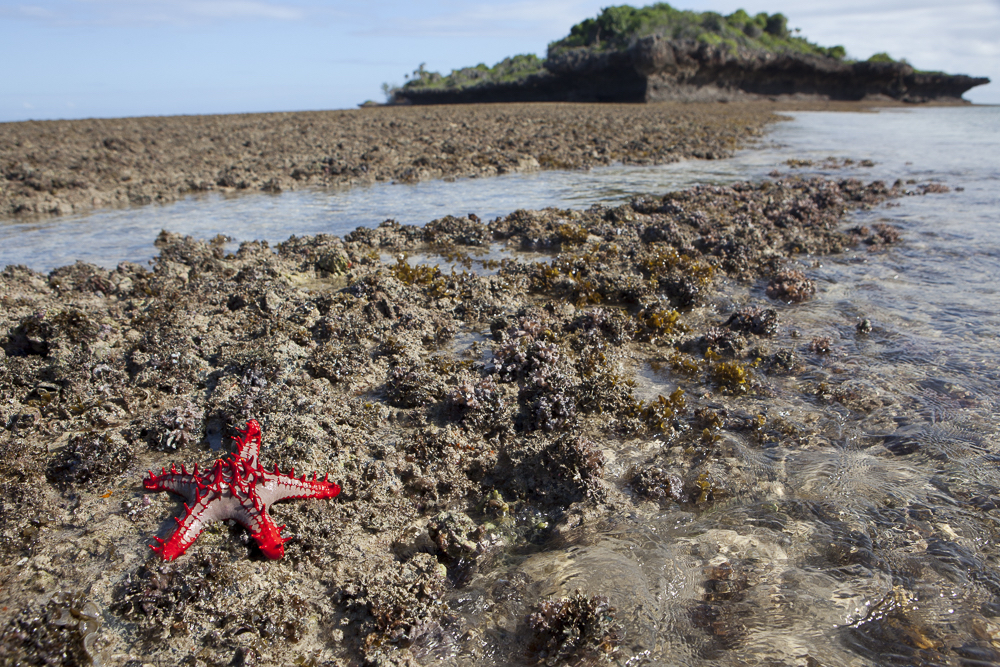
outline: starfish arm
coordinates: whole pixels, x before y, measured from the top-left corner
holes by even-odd
[[[227,511],[225,499],[219,497],[218,492],[208,492],[196,496],[192,505],[185,504],[185,516],[181,519],[174,519],[179,524],[177,528],[167,541],[155,537],[160,547],[150,545],[152,549],[168,561],[175,559],[184,553],[194,542],[208,524],[226,518],[225,514],[232,514],[231,509]]]
[[[255,489],[266,506],[282,500],[304,498],[315,498],[320,499],[335,498],[341,490],[339,485],[326,479],[318,479],[315,474],[311,480],[304,475],[297,479],[293,474],[286,475],[281,473],[268,471],[261,471],[261,482]]]
[[[233,518],[247,529],[258,544],[261,551],[267,558],[274,560],[281,559],[284,554],[283,544],[286,540],[280,536],[281,527],[278,527],[267,513],[267,507],[253,491],[245,496],[240,496],[240,506],[234,513]]]
[[[245,430],[236,429],[242,436],[233,438],[238,447],[237,458],[258,461],[262,438],[260,426],[258,421],[253,418],[247,421]]]
[[[193,501],[198,490],[204,486],[197,475],[197,465],[192,473],[188,473],[182,466],[182,471],[177,471],[173,465],[170,471],[163,469],[161,475],[154,475],[151,470],[148,477],[143,480],[143,488],[148,491],[168,491],[184,498],[189,502]]]

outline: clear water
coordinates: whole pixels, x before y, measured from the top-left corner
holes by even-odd
[[[335,234],[341,236],[360,226],[374,227],[389,217],[405,224],[422,224],[442,216],[475,213],[485,221],[521,208],[536,209],[550,206],[584,208],[594,203],[626,199],[634,192],[666,191],[702,182],[728,182],[759,171],[769,163],[754,152],[746,152],[735,161],[691,162],[652,169],[620,166],[573,172],[550,171],[525,174],[512,174],[486,179],[464,179],[450,182],[435,181],[412,184],[381,184],[351,189],[317,189],[270,195],[259,194],[224,196],[217,194],[195,196],[167,205],[116,209],[38,221],[0,223],[0,266],[18,263],[43,272],[81,260],[112,269],[122,260],[144,263],[157,254],[153,242],[162,229],[206,239],[223,233],[237,241],[261,239],[273,243],[285,240],[291,235]]]
[[[903,229],[905,243],[880,254],[858,251],[803,262],[820,287],[815,301],[778,308],[785,323],[773,344],[796,349],[802,363],[791,375],[767,379],[774,396],[731,402],[730,409],[784,419],[810,435],[777,437],[761,443],[736,433],[724,436],[722,457],[708,467],[727,480],[731,495],[704,512],[642,504],[612,516],[603,527],[574,530],[511,568],[528,576],[537,595],[570,595],[577,589],[611,598],[626,629],[618,664],[709,665],[766,665],[999,664],[1000,652],[1000,291],[1000,108],[889,110],[874,115],[803,113],[772,131],[767,148],[718,164],[684,164],[644,171],[632,191],[653,190],[659,182],[725,181],[728,168],[741,178],[757,178],[793,157],[822,163],[829,157],[873,160],[875,166],[826,169],[827,175],[943,182],[951,193],[909,197],[852,217],[848,225],[888,222]],[[667,452],[656,439],[608,445],[615,453],[609,468],[624,480],[629,466]],[[673,391],[677,379],[641,364],[634,371],[642,399]],[[489,580],[459,598],[470,617],[489,616]],[[749,289],[734,287],[718,298],[717,311],[725,314],[734,302],[765,301],[761,284]],[[838,389],[876,403],[871,412],[855,412],[823,395]],[[807,350],[813,337],[832,338],[832,353],[818,357]],[[494,611],[493,624],[513,629],[517,616]],[[872,321],[872,333],[859,336],[855,326],[862,317]],[[724,564],[733,568],[730,579],[719,578]],[[485,664],[495,657],[486,646]]]
[[[740,400],[740,409],[799,425],[808,438],[782,437],[761,443],[737,434],[727,434],[716,470],[728,479],[731,495],[704,512],[641,503],[594,529],[571,531],[539,554],[520,557],[459,593],[452,602],[457,611],[494,627],[476,657],[443,649],[435,656],[453,664],[493,664],[502,651],[502,628],[513,629],[518,619],[488,601],[492,580],[519,571],[532,581],[532,595],[570,594],[577,589],[610,597],[625,628],[618,664],[751,665],[995,664],[1000,638],[1000,107],[889,110],[871,114],[795,113],[793,121],[777,124],[760,148],[724,161],[681,163],[653,168],[612,167],[584,172],[548,172],[491,179],[254,196],[193,198],[167,206],[112,211],[36,223],[0,225],[0,264],[23,263],[42,270],[81,259],[111,267],[121,260],[144,261],[153,255],[152,241],[161,228],[206,238],[221,232],[240,239],[283,240],[292,234],[342,233],[390,217],[410,224],[471,211],[486,219],[518,208],[579,207],[703,183],[762,178],[773,171],[943,182],[952,192],[905,198],[852,217],[848,225],[888,222],[903,229],[904,243],[879,254],[857,251],[805,262],[820,291],[812,302],[780,308],[784,323],[773,345],[794,347],[802,363],[791,375],[767,378],[773,397]],[[617,452],[608,467],[614,476],[662,451],[662,441],[608,443]],[[675,383],[648,367],[635,368],[643,397],[670,392]],[[853,412],[822,395],[840,387],[877,404],[868,412]],[[786,159],[810,159],[820,165],[827,157],[873,160],[874,166],[788,168]],[[720,312],[735,302],[765,299],[760,287],[732,288],[719,298]],[[809,354],[809,341],[821,335],[833,339],[830,355]],[[872,321],[872,333],[860,337],[854,327],[861,317]],[[729,582],[718,579],[721,563],[730,563],[735,574]]]

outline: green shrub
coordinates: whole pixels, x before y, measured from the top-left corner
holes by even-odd
[[[693,39],[713,45],[725,45],[728,50],[735,51],[741,48],[776,52],[789,51],[843,59],[847,54],[842,46],[822,47],[790,34],[787,17],[780,13],[770,14],[762,12],[751,17],[745,10],[739,9],[726,16],[713,12],[698,12],[676,9],[666,3],[657,3],[640,8],[624,5],[607,7],[596,17],[587,19],[571,27],[568,36],[549,45],[549,54],[553,55],[570,48],[585,47],[599,50],[626,49],[635,39],[650,35],[658,35],[667,39]]]
[[[844,47],[840,45],[836,45],[825,49],[826,55],[839,60],[843,60],[846,56],[846,51]]]
[[[787,26],[787,17],[780,13],[776,13],[768,17],[765,28],[765,32],[776,37],[782,38],[786,38],[790,35]]]
[[[874,63],[892,63],[896,62],[888,53],[884,52],[880,52],[874,54],[868,58],[867,62]]]
[[[533,54],[524,54],[506,58],[490,68],[482,63],[476,66],[454,70],[446,77],[438,73],[425,71],[423,63],[414,71],[412,77],[402,88],[407,89],[458,89],[486,84],[512,82],[543,70],[542,60]]]
[[[720,15],[714,12],[704,12],[702,16],[702,24],[706,30],[716,33],[724,33],[728,22]]]
[[[734,27],[742,29],[744,25],[754,20],[742,9],[739,9],[726,17],[727,22]]]

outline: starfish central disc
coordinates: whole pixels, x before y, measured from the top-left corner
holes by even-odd
[[[260,463],[261,431],[258,421],[250,419],[234,440],[238,446],[237,452],[224,459],[217,459],[210,467],[199,470],[197,464],[190,472],[182,465],[179,471],[173,464],[158,476],[149,471],[149,477],[142,481],[147,491],[168,491],[184,498],[184,517],[174,519],[179,525],[167,541],[156,538],[159,545],[150,547],[168,561],[181,556],[209,523],[234,519],[247,529],[267,559],[281,559],[284,554],[284,542],[289,541],[280,534],[284,526],[277,527],[267,512],[271,505],[282,500],[300,498],[336,498],[341,486],[317,476],[296,478],[293,467],[289,473],[281,473],[276,465],[273,471],[265,470]]]

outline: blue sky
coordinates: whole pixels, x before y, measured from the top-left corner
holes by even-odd
[[[0,0],[0,53],[6,66],[0,89],[0,121],[39,119],[248,112],[350,108],[370,98],[382,102],[381,83],[399,83],[423,61],[430,70],[444,71],[481,62],[492,64],[510,54],[544,52],[548,43],[565,35],[572,24],[598,13],[607,0],[500,0],[489,2],[370,0],[330,2],[311,0]],[[864,58],[879,50],[907,59],[919,68],[991,77],[996,83],[974,89],[966,97],[980,103],[1000,103],[1000,0],[848,0],[825,2],[798,0],[729,1],[689,0],[672,3],[680,8],[729,13],[741,7],[752,13],[781,11],[809,40],[825,45],[843,44],[851,57]]]

